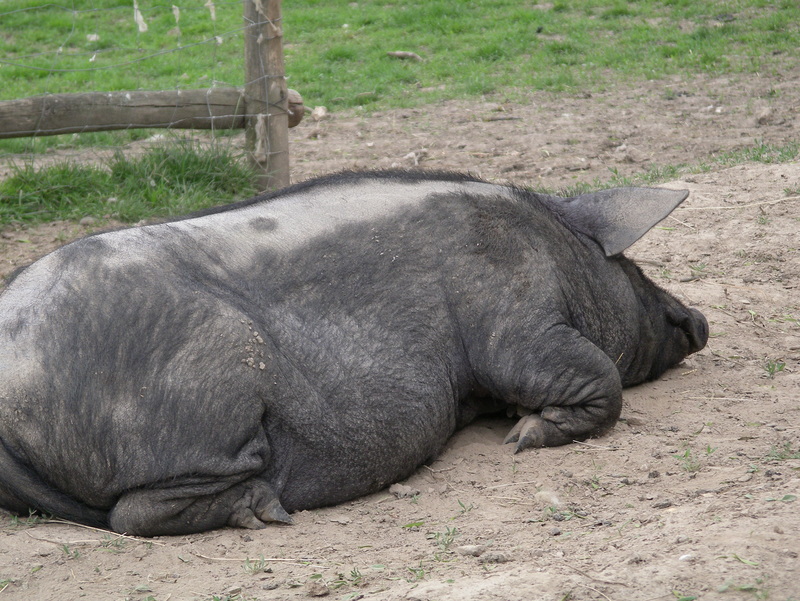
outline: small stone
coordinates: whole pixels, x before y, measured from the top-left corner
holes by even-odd
[[[654,479],[660,477],[660,475],[659,471],[655,470],[653,470],[648,473],[648,478]]]
[[[694,560],[694,555],[692,554],[684,554],[679,557],[679,561],[685,562],[689,562]]]
[[[771,123],[774,119],[774,111],[770,108],[765,108],[759,112],[759,113],[756,117],[756,125],[766,125]]]
[[[420,494],[420,491],[410,486],[398,483],[392,484],[389,489],[389,493],[394,495],[398,498],[410,498]]]
[[[231,596],[235,595],[239,595],[242,591],[242,587],[239,585],[233,585],[224,591],[223,590],[224,594]]]
[[[752,480],[753,476],[750,472],[738,478],[738,482],[747,482],[751,480]]]
[[[554,527],[549,530],[549,534],[552,536],[558,536],[562,534],[562,530],[560,528]]]
[[[483,545],[462,545],[455,548],[455,552],[461,555],[479,557],[486,551],[486,547]]]
[[[330,519],[331,522],[336,523],[342,525],[347,525],[351,522],[350,518],[345,517],[342,517],[338,518],[334,518]]]
[[[478,562],[482,564],[491,563],[505,563],[511,561],[511,558],[502,553],[487,553],[479,558]]]
[[[322,582],[318,581],[310,581],[306,587],[306,591],[310,597],[321,597],[326,596],[330,594],[330,590],[326,584]]]
[[[565,166],[568,171],[582,171],[590,169],[592,166],[591,162],[584,158],[577,158],[572,161]]]
[[[311,117],[314,121],[320,121],[328,117],[329,115],[328,109],[324,106],[317,106],[312,110]]]
[[[94,225],[97,221],[94,217],[88,216],[81,218],[79,222],[79,225],[85,226]]]
[[[784,534],[784,531],[781,526],[777,525],[776,524],[773,528],[773,531],[778,534]]]
[[[668,500],[664,500],[664,501],[657,502],[652,505],[653,508],[660,509],[664,509],[672,506],[673,505],[672,501]]]
[[[535,501],[543,505],[551,507],[559,507],[561,504],[561,502],[554,491],[550,490],[543,489],[535,493],[534,497]]]

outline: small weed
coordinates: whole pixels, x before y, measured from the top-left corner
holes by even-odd
[[[757,223],[760,225],[768,225],[771,221],[771,220],[767,214],[763,212],[763,208],[761,212],[758,216],[757,219]]]
[[[468,506],[464,504],[461,500],[457,501],[460,507],[460,513],[463,515],[470,512],[474,507],[474,504],[470,503]]]
[[[790,459],[800,459],[800,450],[794,450],[791,442],[786,442],[780,447],[773,446],[770,450],[765,459],[769,461],[780,461]]]
[[[741,557],[737,554],[734,553],[730,555],[726,555],[718,556],[718,558],[722,559],[726,559],[730,558],[740,562],[746,565],[756,567],[759,565],[758,562],[752,561]]]
[[[672,594],[676,597],[677,601],[694,601],[699,598],[695,595],[687,595],[673,589]]]
[[[774,378],[776,374],[783,371],[785,367],[785,362],[778,360],[766,359],[763,367],[767,374],[770,379]]]
[[[272,569],[269,565],[267,560],[262,555],[259,559],[255,560],[246,559],[242,566],[243,572],[254,575],[261,573],[271,573]]]
[[[102,538],[100,545],[102,549],[103,548],[116,552],[121,552],[128,542],[123,538],[119,536],[113,536],[108,534],[104,534]]]
[[[152,589],[147,585],[138,585],[128,593],[131,595],[136,595],[144,593],[148,593],[152,592]]]
[[[362,584],[363,576],[358,568],[354,567],[348,576],[343,573],[339,573],[337,579],[332,582],[330,586],[333,588],[340,588],[347,585],[355,586],[359,586]]]
[[[456,527],[451,528],[447,526],[445,532],[437,532],[429,534],[427,538],[434,540],[443,553],[447,553],[454,540],[460,535]]]
[[[685,471],[692,473],[699,471],[701,464],[693,455],[690,449],[685,449],[683,453],[673,455],[681,464],[681,468]]]
[[[1,593],[9,586],[15,582],[13,579],[0,579],[0,593]]]
[[[704,273],[707,267],[708,266],[704,263],[699,263],[695,264],[690,264],[689,266],[691,270],[696,274],[694,275],[699,275]]]
[[[412,529],[416,529],[424,525],[426,523],[423,521],[414,521],[416,522],[411,522],[406,524],[402,526],[402,528],[412,530]]]
[[[707,456],[708,456],[714,453],[717,449],[717,447],[712,447],[709,445],[707,445],[705,449],[705,452]]]
[[[76,559],[80,556],[80,552],[76,549],[71,549],[68,544],[64,544],[60,547],[62,551],[66,555],[68,559]]]
[[[41,515],[31,512],[30,511],[28,517],[22,518],[15,515],[11,517],[11,525],[15,527],[30,527],[38,524],[43,523],[52,518],[50,515]]]
[[[792,494],[787,494],[780,498],[781,499],[775,498],[771,497],[764,500],[771,502],[778,501],[786,503],[793,502],[797,500],[797,496]]]
[[[407,569],[412,575],[410,578],[406,578],[407,582],[416,582],[421,581],[425,579],[425,571],[421,564],[419,567],[414,567],[408,566]]]
[[[753,594],[755,599],[764,600],[769,599],[769,592],[765,587],[767,579],[766,575],[755,579],[755,583],[751,584],[737,585],[731,582],[727,582],[717,590],[720,592],[727,592],[732,591],[745,592]]]
[[[795,318],[791,315],[787,314],[782,316],[771,318],[769,320],[770,322],[781,323],[788,323],[796,326],[800,324],[800,319]]]
[[[634,183],[631,178],[621,175],[616,167],[610,167],[609,170],[612,174],[611,181],[614,186],[625,187],[630,186]]]

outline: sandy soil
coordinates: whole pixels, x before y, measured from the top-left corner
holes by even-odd
[[[500,418],[482,420],[455,435],[438,461],[419,469],[396,493],[386,491],[340,506],[295,514],[295,525],[258,531],[222,530],[193,536],[133,539],[56,522],[32,523],[0,513],[0,599],[125,599],[140,600],[281,599],[492,600],[800,600],[800,176],[800,163],[715,168],[665,185],[692,191],[688,202],[628,252],[659,283],[707,316],[712,334],[708,347],[654,383],[627,390],[622,420],[608,436],[581,444],[514,454],[501,440],[513,422]],[[770,77],[660,82],[577,97],[534,96],[524,105],[502,102],[454,103],[366,116],[353,112],[303,124],[291,132],[295,180],[344,168],[407,166],[469,170],[491,180],[558,187],[609,176],[609,168],[627,176],[653,165],[708,162],[712,156],[762,141],[779,144],[798,139],[800,92],[797,71]],[[1,232],[0,275],[87,230],[84,226],[60,223]]]

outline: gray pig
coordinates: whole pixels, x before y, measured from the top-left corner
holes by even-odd
[[[621,253],[686,198],[687,191],[635,188],[610,190],[563,199],[447,173],[376,172],[338,174],[171,222],[90,236],[64,246],[18,273],[0,295],[0,507],[23,514],[32,509],[130,534],[149,535],[191,533],[228,525],[259,529],[271,521],[288,522],[293,511],[339,503],[380,489],[407,476],[439,453],[452,433],[481,414],[519,405],[533,412],[520,419],[507,438],[516,450],[562,444],[602,434],[614,425],[620,413],[623,387],[651,380],[705,345],[709,331],[705,318],[653,284]]]

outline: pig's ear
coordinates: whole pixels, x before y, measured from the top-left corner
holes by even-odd
[[[619,254],[635,242],[654,226],[670,214],[689,194],[689,190],[673,190],[658,188],[640,188],[630,187],[603,190],[570,198],[547,197],[547,203],[574,227],[599,243],[607,256]]]

